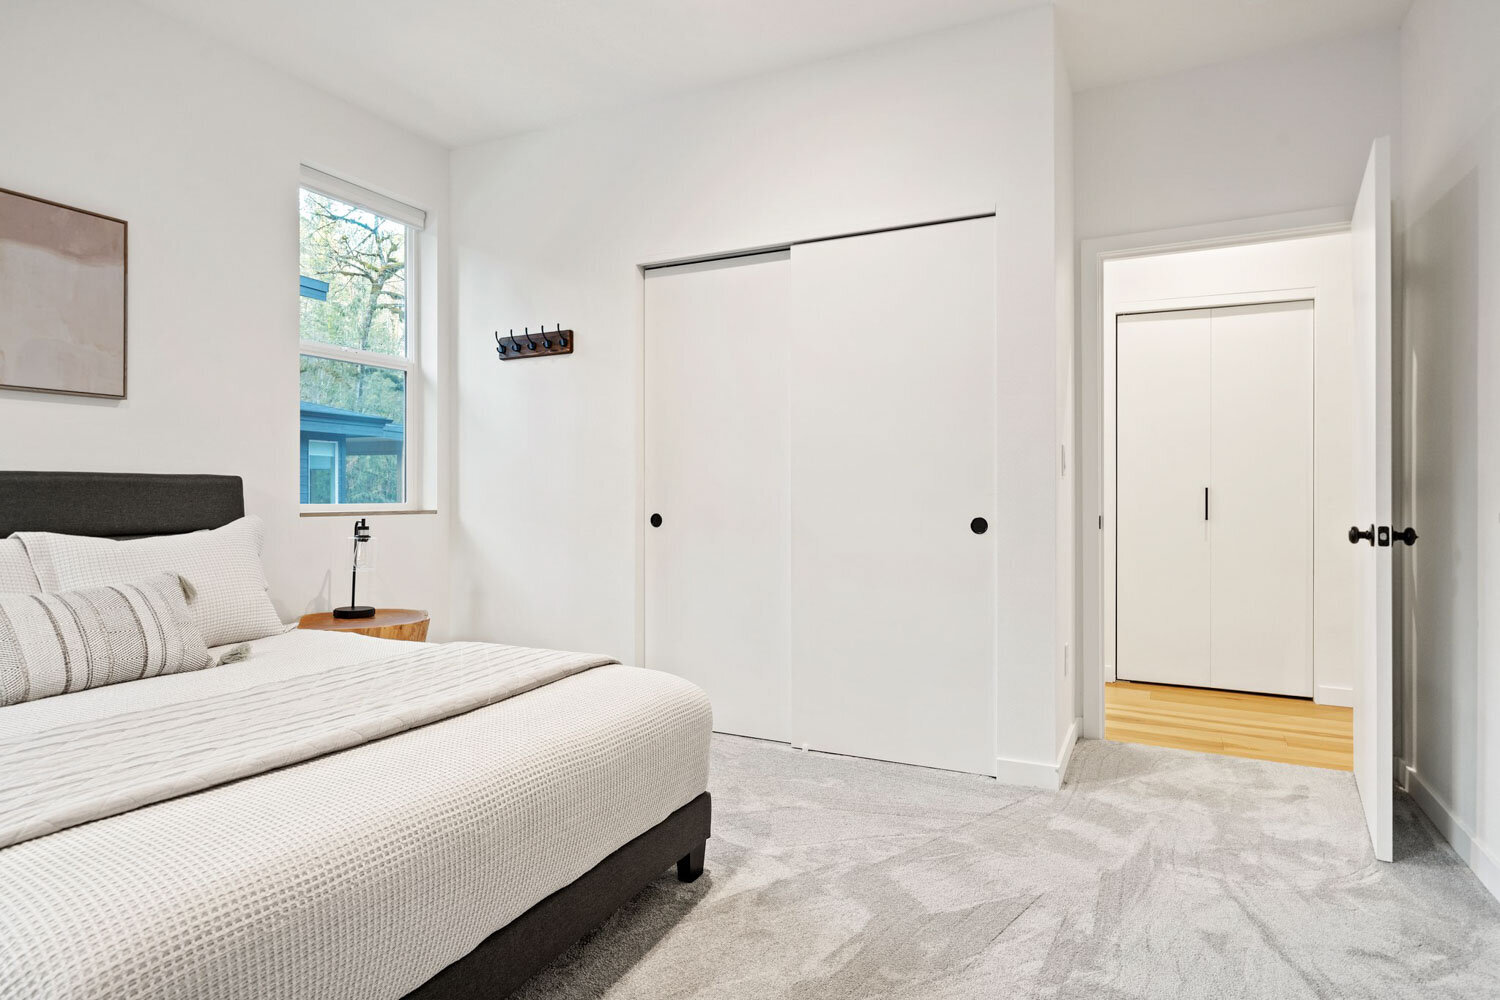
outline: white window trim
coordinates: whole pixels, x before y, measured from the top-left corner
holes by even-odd
[[[300,186],[340,201],[360,207],[393,221],[399,222],[412,229],[420,230],[425,229],[427,222],[426,211],[303,164],[300,173]]]
[[[421,359],[421,268],[420,235],[426,220],[426,212],[303,165],[298,186],[406,225],[406,353],[402,357],[299,339],[299,363],[302,355],[402,371],[405,375],[405,414],[402,470],[405,501],[397,503],[299,504],[300,513],[305,515],[369,513],[426,513],[421,497],[423,387]]]

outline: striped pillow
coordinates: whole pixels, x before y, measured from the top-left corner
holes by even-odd
[[[201,635],[193,625],[186,601],[187,583],[175,573],[163,572],[138,582],[48,594],[0,594],[0,707],[60,694],[142,678],[201,669],[213,662]]]
[[[106,585],[166,571],[179,573],[192,582],[198,593],[191,607],[192,621],[210,647],[249,641],[287,631],[272,603],[261,560],[264,524],[253,514],[219,528],[177,535],[118,540],[40,532],[18,532],[14,537],[23,541],[43,590],[53,592]]]

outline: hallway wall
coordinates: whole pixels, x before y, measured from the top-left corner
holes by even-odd
[[[1382,32],[1291,48],[1175,74],[1079,92],[1075,97],[1076,203],[1078,237],[1082,239],[1352,205],[1372,140],[1399,132],[1399,42],[1395,32]]]
[[[1500,896],[1500,457],[1492,445],[1500,436],[1500,194],[1500,73],[1492,46],[1500,34],[1500,6],[1488,0],[1417,0],[1403,26],[1401,54],[1404,181],[1399,187],[1396,227],[1401,239],[1404,342],[1399,357],[1404,419],[1397,431],[1405,458],[1401,504],[1422,538],[1397,564],[1405,634],[1399,741],[1412,794],[1492,892]]]

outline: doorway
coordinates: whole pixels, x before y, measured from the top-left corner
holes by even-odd
[[[1314,377],[1315,301],[1300,300],[1117,314],[1115,328],[1115,679],[1106,686],[1106,738],[1345,770],[1352,769],[1352,711],[1346,706],[1314,703],[1313,641]]]
[[[1353,215],[1343,209],[1088,241],[1082,244],[1080,508],[1084,521],[1079,555],[1080,681],[1085,736],[1105,738],[1107,683],[1117,681],[1116,605],[1115,322],[1121,314],[1197,309],[1310,299],[1314,302],[1313,671],[1313,706],[1353,709],[1353,771],[1377,859],[1390,860],[1392,799],[1391,566],[1395,543],[1415,536],[1390,524],[1392,489],[1390,455],[1390,355],[1391,291],[1389,141],[1381,138],[1372,146]]]
[[[1106,261],[1102,282],[1110,332],[1102,351],[1101,615],[1100,735],[1228,754],[1348,766],[1357,632],[1358,555],[1341,535],[1354,502],[1355,385],[1347,363],[1354,337],[1351,243],[1347,227]],[[1160,683],[1179,690],[1145,692],[1114,683]]]

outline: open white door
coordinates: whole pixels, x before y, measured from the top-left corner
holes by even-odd
[[[1393,474],[1391,454],[1391,323],[1392,305],[1390,176],[1389,139],[1381,138],[1373,146],[1353,214],[1352,235],[1357,398],[1355,468],[1357,483],[1357,522],[1350,530],[1350,542],[1369,550],[1360,561],[1359,652],[1354,685],[1354,773],[1377,859],[1392,861],[1393,759],[1393,608],[1392,526]]]

